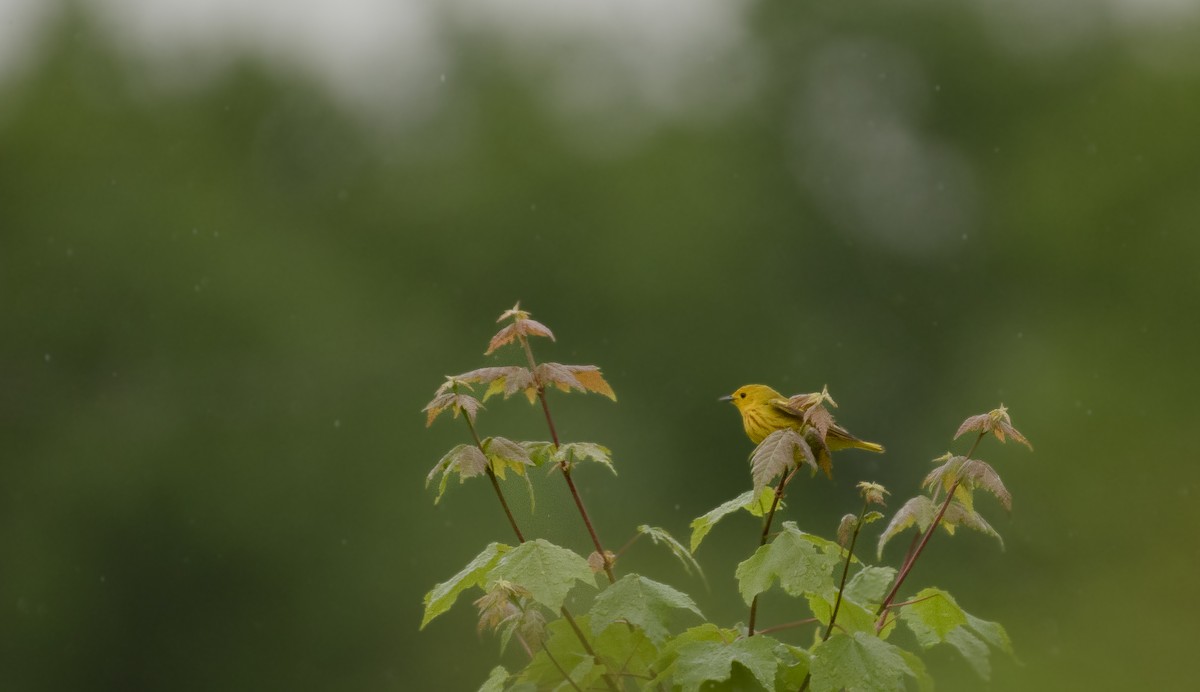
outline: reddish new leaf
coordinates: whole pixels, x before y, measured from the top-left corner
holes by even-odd
[[[918,495],[905,503],[896,513],[880,537],[877,548],[877,554],[881,557],[884,546],[895,536],[915,524],[921,532],[925,531],[933,521],[936,516],[938,509],[926,495]]]
[[[1006,442],[1006,437],[1010,437],[1015,441],[1025,445],[1032,450],[1032,445],[1012,424],[1006,406],[1002,406],[987,413],[969,417],[961,424],[955,435],[955,439],[968,432],[992,433],[999,441]]]
[[[536,395],[536,386],[533,374],[529,369],[519,366],[497,366],[477,369],[457,376],[460,381],[486,383],[488,387],[483,396],[484,401],[496,394],[503,393],[505,399],[520,391],[524,391],[531,398]]]
[[[567,366],[573,369],[574,376],[581,384],[585,390],[600,394],[616,401],[616,397],[615,393],[609,384],[605,381],[600,372],[599,368],[595,366],[586,365],[584,366]]]
[[[534,374],[535,382],[544,389],[551,385],[556,386],[560,391],[569,392],[572,388],[581,391],[586,391],[569,367],[558,363],[545,362],[538,365]]]
[[[941,524],[949,533],[954,534],[954,528],[960,525],[996,538],[1000,543],[1001,549],[1004,550],[1004,542],[1000,535],[980,514],[959,502],[952,501],[943,516]]]
[[[957,481],[959,486],[956,496],[966,504],[969,509],[973,509],[971,498],[971,491],[981,488],[993,494],[1006,509],[1011,511],[1012,498],[995,469],[983,461],[947,454],[933,461],[945,461],[942,465],[930,472],[922,482],[922,486],[931,491],[939,487],[947,492]]]
[[[535,374],[535,381],[543,388],[552,385],[565,392],[573,389],[582,392],[592,391],[616,400],[615,393],[601,375],[598,367],[589,365],[565,365],[557,363],[547,362],[538,365]]]
[[[472,445],[460,444],[453,448],[438,461],[427,476],[426,487],[439,472],[442,476],[440,481],[435,503],[439,502],[451,473],[457,473],[461,482],[468,478],[483,474],[488,467],[488,460],[478,447]]]
[[[501,322],[509,318],[514,319],[512,323],[504,327],[492,337],[485,355],[489,355],[499,348],[520,338],[531,336],[538,336],[547,337],[554,341],[554,336],[549,328],[539,322],[529,318],[529,313],[520,309],[519,303],[512,308],[502,313],[497,322]]]
[[[482,407],[481,401],[470,395],[450,391],[437,394],[422,410],[427,413],[427,428],[441,413],[451,409],[455,418],[461,413],[474,423],[478,410]]]
[[[801,464],[809,464],[816,472],[817,466],[814,455],[807,441],[795,430],[789,428],[773,431],[756,447],[751,456],[751,471],[756,495],[773,480],[789,472]]]

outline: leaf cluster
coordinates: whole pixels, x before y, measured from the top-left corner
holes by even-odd
[[[460,571],[426,593],[421,628],[450,609],[466,591],[477,590],[478,630],[498,636],[502,654],[515,640],[527,659],[519,667],[494,666],[480,690],[659,690],[750,689],[818,691],[932,689],[933,683],[918,652],[943,644],[956,650],[982,679],[990,678],[993,651],[1014,655],[1005,628],[964,611],[947,591],[926,587],[903,602],[894,599],[938,525],[951,535],[959,525],[1001,538],[976,509],[975,491],[983,490],[1011,512],[1012,497],[993,466],[974,455],[985,435],[1030,446],[1003,408],[966,419],[955,436],[977,432],[975,443],[965,455],[945,454],[921,482],[922,493],[902,503],[878,538],[877,557],[892,537],[914,526],[920,533],[899,567],[866,564],[853,553],[863,528],[881,519],[888,491],[877,483],[859,482],[862,508],[841,518],[834,541],[801,529],[793,520],[771,533],[773,516],[784,509],[787,486],[802,466],[831,475],[831,452],[825,437],[836,428],[828,407],[837,406],[827,391],[793,397],[784,403],[804,424],[768,434],[750,455],[750,488],[693,520],[687,546],[662,528],[642,524],[623,550],[614,553],[602,547],[578,495],[574,497],[596,548],[587,556],[540,538],[524,539],[498,484],[510,474],[524,479],[532,495],[529,468],[542,466],[560,471],[575,494],[570,471],[581,462],[597,463],[616,473],[610,449],[592,442],[559,442],[545,399],[547,390],[592,392],[616,399],[597,367],[535,362],[529,342],[534,337],[554,339],[552,331],[516,305],[500,317],[505,326],[489,340],[487,356],[507,345],[520,345],[527,364],[490,366],[447,377],[424,410],[429,425],[444,411],[465,419],[472,441],[454,446],[429,470],[426,486],[438,477],[437,503],[451,478],[489,477],[519,540],[515,545],[491,542]],[[615,559],[641,537],[670,551],[686,573],[705,577],[694,555],[708,534],[726,517],[743,512],[762,523],[760,545],[734,570],[738,593],[750,610],[749,625],[723,626],[707,620],[693,597],[673,586],[634,572],[615,577]],[[480,438],[475,430],[484,401],[499,393],[506,399],[519,392],[544,407],[552,441],[515,441],[499,436]],[[775,591],[809,615],[798,621],[756,630],[755,619],[761,596]],[[473,394],[477,385],[485,387],[480,399]]]

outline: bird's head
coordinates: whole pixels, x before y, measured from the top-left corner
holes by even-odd
[[[781,394],[769,386],[757,384],[750,384],[739,388],[731,394],[719,399],[731,401],[740,411],[749,406],[754,406],[765,403],[773,399],[783,398]]]

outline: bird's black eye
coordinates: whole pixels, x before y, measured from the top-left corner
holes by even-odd
[[[747,394],[744,392],[739,395],[741,399],[742,398],[746,398]]]

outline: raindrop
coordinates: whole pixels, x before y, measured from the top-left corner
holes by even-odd
[[[341,427],[341,423],[340,419],[335,419],[334,423],[333,424],[335,428],[339,428]]]
[[[44,361],[48,363],[52,360],[51,354],[45,352],[44,357]]]

